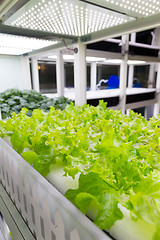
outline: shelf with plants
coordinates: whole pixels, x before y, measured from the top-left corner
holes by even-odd
[[[27,108],[28,110],[26,114],[31,117],[33,109],[42,109],[46,112],[48,112],[51,106],[55,106],[55,109],[59,109],[64,110],[67,104],[71,103],[71,100],[64,97],[49,98],[45,96],[40,93],[33,90],[25,90],[13,89],[9,89],[5,91],[0,93],[0,107],[1,111],[2,119],[5,119],[11,116],[13,112],[18,113],[20,112],[22,108]]]

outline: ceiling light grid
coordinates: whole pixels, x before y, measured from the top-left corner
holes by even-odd
[[[52,45],[54,45],[58,43],[57,41],[44,40],[40,39],[25,37],[21,36],[17,36],[8,34],[0,34],[0,54],[19,55],[23,55],[21,54],[27,53],[31,51],[46,47]]]
[[[160,13],[160,0],[98,0],[97,3],[102,4],[103,1],[103,5],[112,9],[118,10],[118,11],[126,13],[131,16],[142,18],[140,17],[147,17],[156,14]]]
[[[40,30],[57,33],[58,34],[63,34],[76,36],[80,36],[100,30],[112,27],[133,20],[133,18],[128,17],[121,14],[117,13],[98,7],[76,0],[31,0],[23,7],[16,13],[4,23],[14,26],[35,30]]]

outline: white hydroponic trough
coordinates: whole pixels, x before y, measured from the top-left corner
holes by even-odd
[[[35,239],[42,240],[109,240],[110,238],[85,216],[54,187],[31,166],[11,147],[0,137],[0,181],[24,219],[27,223],[29,228],[35,237]]]

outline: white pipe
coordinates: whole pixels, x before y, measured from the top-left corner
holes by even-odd
[[[98,89],[101,85],[103,83],[107,83],[108,81],[108,79],[104,80],[106,79],[101,79],[97,85],[96,84],[96,89]]]
[[[160,46],[151,45],[147,44],[137,43],[136,42],[134,43],[130,41],[129,44],[130,46],[134,46],[144,48],[152,49],[159,50],[160,48]]]

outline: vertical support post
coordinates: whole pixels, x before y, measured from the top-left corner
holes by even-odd
[[[39,80],[38,64],[38,62],[36,58],[32,58],[31,61],[32,75],[33,86],[33,90],[37,91],[38,93],[40,91]]]
[[[134,42],[136,42],[136,32],[132,32],[134,33],[131,33],[131,40],[132,44]]]
[[[57,87],[57,91],[58,97],[64,96],[64,66],[63,55],[61,51],[58,51],[57,53],[56,68],[56,77]]]
[[[91,62],[91,89],[89,90],[94,91],[96,91],[97,75],[97,63],[95,62]]]
[[[85,104],[86,102],[86,66],[86,45],[82,44],[83,43],[78,42],[75,47],[74,64],[74,77],[75,95],[75,104],[79,106]]]
[[[160,109],[160,63],[158,63],[157,69],[157,73],[156,88],[156,102],[154,106],[154,109],[153,114],[156,118],[158,113],[159,115]]]
[[[132,88],[133,84],[134,68],[134,66],[132,63],[130,66],[129,64],[129,68],[128,79],[128,88]]]
[[[123,114],[125,114],[126,98],[126,92],[127,76],[127,69],[128,53],[128,47],[129,35],[123,35],[122,38],[122,62],[120,68],[120,107],[122,111]]]
[[[155,67],[155,63],[151,63],[150,65],[149,72],[148,84],[148,88],[153,88],[154,82]],[[151,45],[155,45],[153,46],[158,45],[159,47],[159,29],[155,29],[152,33],[151,31],[152,38]],[[158,39],[158,43],[157,41]]]
[[[21,59],[21,65],[23,80],[23,89],[26,89],[31,90],[31,78],[30,69],[29,62],[29,58],[25,57],[22,56]]]
[[[100,67],[99,69],[97,65],[97,73],[98,77],[97,75],[98,80],[97,78],[98,82],[97,80],[98,84],[102,78],[102,68]]]
[[[147,120],[154,115],[156,117],[159,112],[160,108],[159,103],[160,99],[159,94],[159,89],[156,89],[156,94],[155,99],[156,97],[156,103],[153,105],[146,106],[145,109],[146,118]],[[151,63],[150,66],[149,71],[148,84],[148,88],[153,88],[154,86],[155,74],[157,65],[155,63]],[[160,42],[159,37],[160,29],[158,28],[156,28],[152,33],[151,31],[152,38],[151,45],[158,46],[159,46]],[[159,77],[157,76],[156,84],[158,88],[158,81],[160,81]]]
[[[149,73],[148,84],[148,88],[153,88],[154,81],[155,67],[155,63],[151,63],[150,66]]]
[[[155,114],[156,118],[159,111],[159,108],[157,104],[158,103],[153,104],[155,105],[150,105],[145,107],[145,117],[147,120]],[[148,88],[152,88],[154,87],[155,73],[156,65],[155,63],[151,63],[149,69],[148,84]],[[156,93],[156,101],[157,101],[158,96],[157,95],[159,93]],[[157,79],[158,81],[158,78]]]
[[[134,69],[134,65],[129,65],[128,81],[128,88],[132,88],[133,84]],[[133,43],[137,42],[136,41],[136,33],[134,32],[135,33],[131,33],[131,37],[130,41]]]

